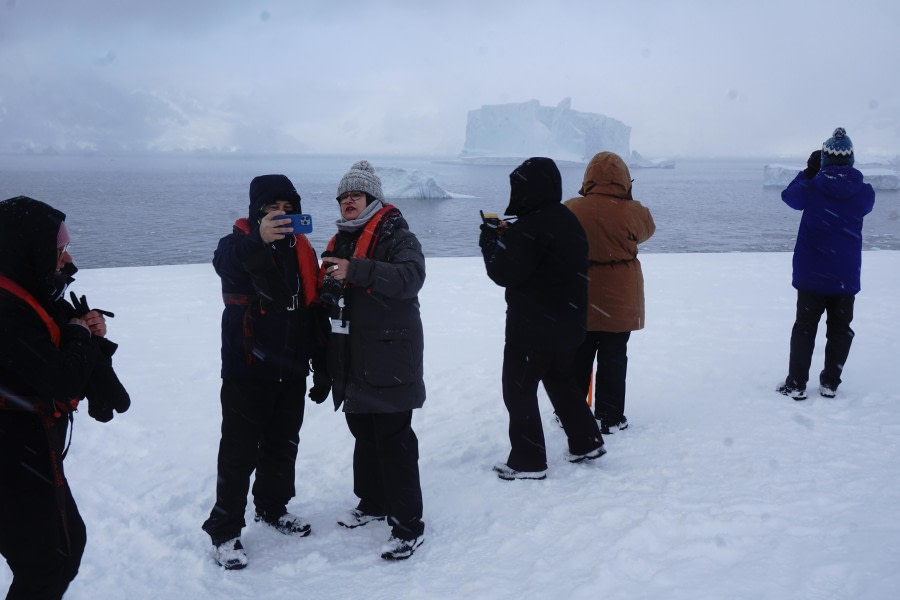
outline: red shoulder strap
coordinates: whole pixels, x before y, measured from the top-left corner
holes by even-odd
[[[318,300],[318,288],[317,284],[319,267],[317,258],[314,250],[305,235],[301,234],[297,234],[295,247],[302,284],[304,301],[305,306],[309,306]]]
[[[31,294],[14,281],[0,274],[0,288],[6,290],[26,303],[34,310],[44,323],[48,330],[52,341],[55,346],[59,347],[60,343],[60,330],[58,325],[47,312]]]
[[[353,256],[355,258],[368,258],[372,256],[375,246],[380,235],[382,222],[386,215],[392,211],[396,211],[395,207],[387,204],[370,219],[356,243],[356,247]]]
[[[378,211],[369,221],[357,240],[354,252],[351,258],[370,258],[374,251],[375,246],[380,235],[382,227],[382,222],[389,213],[398,212],[394,206],[388,204]],[[332,237],[327,246],[327,251],[332,253],[337,238],[337,234]],[[318,281],[320,285],[324,276],[324,266],[319,274]]]
[[[318,299],[318,288],[317,283],[319,266],[315,252],[305,235],[301,234],[296,234],[295,252],[297,257],[299,270],[303,289],[304,305],[309,306]],[[246,235],[251,231],[249,220],[242,217],[235,222],[234,229]]]
[[[234,229],[241,231],[244,235],[249,234],[251,229],[248,218],[239,218],[234,224]]]

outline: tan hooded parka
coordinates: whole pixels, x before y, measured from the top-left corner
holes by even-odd
[[[640,262],[637,257],[639,244],[650,238],[655,231],[655,224],[649,210],[639,202],[632,198],[632,183],[629,170],[622,158],[612,152],[601,152],[593,157],[586,169],[579,196],[564,203],[577,217],[585,231],[589,245],[589,304],[587,329],[591,331],[622,332],[639,330],[644,327],[645,309],[643,276]]]

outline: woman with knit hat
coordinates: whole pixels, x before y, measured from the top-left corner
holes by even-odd
[[[375,168],[365,160],[355,163],[339,182],[337,195],[341,216],[336,222],[338,231],[322,255],[321,298],[331,305],[332,329],[329,339],[328,369],[333,381],[332,394],[336,410],[342,405],[348,426],[355,439],[353,459],[354,491],[360,503],[337,522],[350,529],[386,519],[392,533],[381,555],[386,560],[408,559],[423,542],[422,499],[418,467],[418,440],[411,426],[412,411],[424,404],[423,355],[424,339],[417,295],[425,280],[425,263],[420,244],[398,209],[386,203]]]
[[[782,200],[793,209],[802,211],[793,257],[793,287],[797,289],[796,319],[792,330],[788,375],[777,391],[796,400],[806,400],[806,389],[818,325],[822,314],[827,313],[827,324],[824,368],[819,375],[819,394],[824,397],[835,397],[854,334],[851,328],[855,296],[860,290],[862,235],[863,217],[873,210],[875,195],[872,186],[864,182],[862,173],[854,168],[854,152],[852,143],[844,128],[838,127],[822,147],[811,154],[807,169],[800,172],[782,193]]]

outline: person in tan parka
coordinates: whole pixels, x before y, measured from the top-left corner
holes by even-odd
[[[655,233],[655,224],[648,208],[632,198],[632,181],[628,167],[621,157],[611,152],[600,152],[593,157],[586,169],[579,197],[564,202],[577,217],[586,233],[589,246],[588,292],[589,300],[586,338],[576,355],[575,368],[579,376],[578,384],[587,396],[590,386],[591,372],[595,355],[597,359],[594,414],[601,423],[601,432],[608,435],[613,427],[622,430],[628,426],[624,411],[627,365],[627,344],[631,332],[644,328],[645,305],[643,276],[637,247]]]

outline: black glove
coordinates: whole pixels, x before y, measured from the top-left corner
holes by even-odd
[[[90,308],[86,300],[86,296],[82,294],[80,301],[74,292],[70,292],[70,297],[77,316],[81,317],[93,310],[108,317],[114,317],[114,313],[100,309],[94,309]]]
[[[96,365],[85,390],[85,395],[88,402],[88,412],[91,417],[101,422],[109,422],[113,417],[113,410],[120,414],[127,411],[131,403],[129,394],[121,383],[113,369],[111,358],[117,348],[116,344],[104,338],[94,337],[93,342],[99,346],[101,357]]]
[[[327,398],[331,390],[332,382],[330,377],[324,368],[321,367],[313,372],[313,385],[308,395],[311,400],[317,404],[323,403]]]
[[[804,171],[808,179],[813,179],[820,169],[821,165],[821,150],[816,150],[811,153],[807,163],[807,167]]]
[[[331,391],[331,377],[328,373],[328,369],[325,366],[325,357],[317,355],[310,361],[310,369],[313,375],[313,385],[309,390],[309,399],[318,404],[322,404],[328,396]]]

